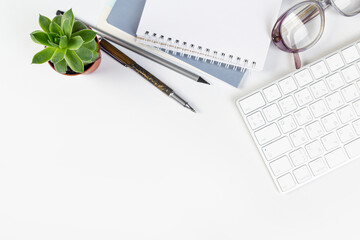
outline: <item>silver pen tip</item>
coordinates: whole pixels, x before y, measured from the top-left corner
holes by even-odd
[[[188,104],[186,104],[185,107],[189,109],[193,112],[196,113],[196,111]]]

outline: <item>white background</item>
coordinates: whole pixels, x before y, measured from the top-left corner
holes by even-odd
[[[0,68],[0,240],[29,239],[43,240],[118,239],[190,240],[289,239],[336,239],[349,240],[360,238],[359,218],[360,214],[360,162],[356,161],[288,195],[281,195],[276,189],[235,105],[236,99],[294,70],[292,57],[271,46],[264,72],[254,74],[238,90],[209,77],[210,86],[202,85],[135,54],[125,51],[139,63],[172,87],[199,112],[195,115],[167,97],[131,70],[123,67],[104,54],[98,71],[90,75],[75,77],[65,77],[54,72],[47,64],[31,65],[32,56],[43,48],[31,41],[29,34],[38,28],[38,13],[53,18],[57,9],[74,8],[75,15],[95,24],[107,1],[55,1],[51,0],[17,1],[0,0],[1,49]],[[309,63],[360,38],[360,16],[345,19],[330,8],[326,13],[326,25],[324,35],[318,44],[302,56],[304,62]],[[299,1],[284,0],[282,11]]]

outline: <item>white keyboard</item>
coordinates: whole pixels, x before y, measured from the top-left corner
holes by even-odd
[[[320,60],[308,65],[281,79],[238,100],[237,104],[270,173],[280,192],[289,192],[359,157],[360,153],[360,40],[348,46],[339,50]]]

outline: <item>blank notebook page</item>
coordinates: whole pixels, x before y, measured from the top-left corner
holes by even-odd
[[[145,32],[154,33],[158,36],[163,35],[165,39],[179,40],[180,47],[185,41],[189,47],[192,43],[196,51],[200,45],[203,49],[209,49],[210,55],[215,51],[220,55],[224,52],[226,60],[231,54],[233,57],[233,62],[239,58],[242,60],[246,59],[248,63],[256,62],[256,69],[261,70],[264,65],[271,38],[271,30],[277,18],[281,3],[281,0],[188,0],[147,0],[137,32],[137,36],[144,36]]]

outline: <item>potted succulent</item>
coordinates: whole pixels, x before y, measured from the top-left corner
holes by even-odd
[[[57,72],[68,75],[75,75],[83,73],[89,73],[96,70],[100,63],[101,59],[98,40],[95,32],[88,28],[86,25],[79,21],[75,20],[72,10],[72,8],[62,15],[58,15],[51,20],[45,16],[39,15],[39,24],[43,31],[39,30],[35,31],[30,34],[31,38],[34,42],[45,46],[46,48],[35,54],[32,60],[32,64],[40,64],[48,62]]]

